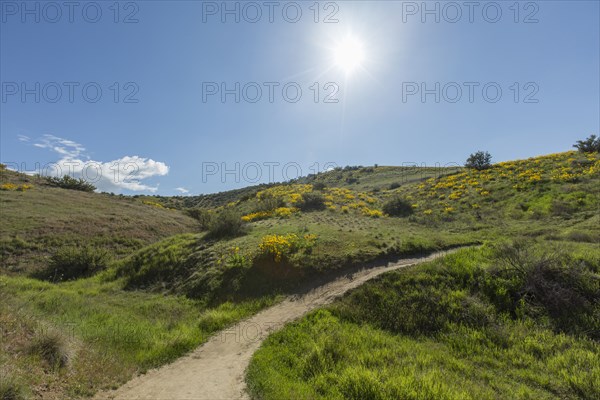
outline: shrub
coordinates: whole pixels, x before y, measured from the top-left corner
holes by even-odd
[[[188,209],[187,208],[186,212],[189,216],[195,219],[199,222],[200,228],[202,230],[207,230],[209,227],[215,215],[209,210],[199,207]]]
[[[47,268],[37,274],[39,278],[56,282],[76,279],[90,276],[106,268],[109,262],[109,256],[107,250],[94,248],[88,246],[84,247],[67,246],[61,248],[51,257]]]
[[[82,178],[76,179],[68,175],[64,175],[62,178],[56,177],[46,177],[46,181],[52,186],[54,186],[66,189],[77,190],[87,192],[92,192],[97,189],[95,186],[89,183]]]
[[[588,153],[596,152],[600,152],[600,138],[597,138],[596,135],[592,135],[584,140],[578,140],[573,147],[577,148],[579,152]]]
[[[507,311],[516,316],[526,313],[534,316],[547,315],[553,321],[555,328],[561,331],[586,334],[598,340],[600,332],[598,319],[590,318],[597,310],[597,300],[600,296],[600,285],[598,280],[584,264],[559,249],[545,249],[538,251],[528,240],[513,243],[497,245],[496,250],[496,258],[500,263],[491,272],[483,288],[490,299],[501,311]]]
[[[210,259],[205,251],[206,243],[199,241],[195,234],[184,234],[173,236],[153,244],[115,263],[115,271],[116,277],[126,277],[126,288],[152,288],[157,284],[164,288],[164,286],[173,286],[178,278],[189,276],[187,271],[198,259],[190,259],[192,253],[201,259]]]
[[[210,221],[208,229],[208,238],[215,239],[240,236],[246,233],[246,223],[242,220],[242,216],[239,212],[229,209],[231,210],[225,210],[221,212],[213,218]]]
[[[396,196],[385,202],[382,208],[384,213],[391,216],[404,217],[410,215],[414,212],[411,203],[398,196]]]
[[[315,182],[313,185],[313,190],[322,191],[328,186],[325,183],[321,182]]]
[[[49,367],[53,369],[58,368],[62,368],[66,366],[69,360],[69,357],[66,343],[64,339],[60,334],[52,332],[46,332],[36,336],[28,349],[29,353],[40,357],[47,362]]]
[[[276,197],[272,195],[267,195],[260,198],[257,202],[253,212],[269,212],[281,207],[284,207],[285,205],[284,199],[280,197]]]
[[[298,208],[303,211],[312,211],[323,210],[326,208],[324,196],[319,193],[310,192],[308,193],[304,193],[298,203],[296,204]]]
[[[474,169],[478,170],[482,170],[487,169],[491,167],[491,161],[492,157],[489,152],[478,151],[478,152],[471,154],[468,158],[465,164],[465,167]]]

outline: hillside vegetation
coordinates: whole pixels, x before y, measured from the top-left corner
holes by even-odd
[[[198,207],[207,208],[220,207],[239,200],[246,200],[255,196],[257,192],[284,184],[308,184],[321,185],[352,189],[362,191],[380,191],[395,188],[407,183],[420,181],[425,178],[438,177],[461,169],[455,166],[449,167],[420,167],[416,165],[400,166],[373,166],[369,167],[357,166],[338,167],[318,174],[311,174],[305,177],[300,177],[284,183],[261,184],[223,192],[194,196],[177,196],[173,197],[157,196],[139,196],[137,197],[155,201],[167,207],[181,209]]]
[[[48,258],[62,247],[70,245],[84,245],[105,249],[117,257],[124,255],[151,243],[178,233],[192,232],[197,230],[195,221],[186,215],[122,196],[116,196],[73,190],[67,190],[51,186],[42,178],[21,174],[0,167],[0,213],[2,221],[0,228],[0,270],[4,273],[31,273],[37,271],[46,264]]]
[[[597,399],[600,392],[600,251],[590,245],[571,245],[549,251],[548,244],[523,243],[519,244],[459,251],[441,261],[406,270],[386,274],[382,278],[366,284],[327,308],[316,311],[271,336],[254,356],[248,372],[248,383],[254,397],[262,399],[299,398],[340,399],[539,399],[572,398]]]
[[[314,312],[270,337],[255,355],[248,371],[247,381],[254,399],[300,398],[343,399],[503,399],[600,398],[600,298],[599,163],[597,154],[568,152],[496,165],[486,170],[467,170],[448,176],[398,188],[396,193],[412,203],[415,212],[409,219],[427,226],[441,226],[452,231],[461,231],[464,221],[477,231],[486,244],[483,248],[462,250],[438,262],[388,274],[363,286],[330,306]]]
[[[317,312],[271,338],[253,362],[248,381],[256,398],[395,398],[441,397],[489,398],[515,384],[514,396],[589,396],[598,390],[587,383],[598,371],[590,357],[597,357],[598,269],[600,160],[598,154],[569,152],[494,165],[481,171],[461,168],[424,170],[402,167],[344,168],[282,184],[265,185],[209,196],[181,198],[115,196],[48,187],[42,179],[1,170],[0,199],[2,207],[2,274],[0,278],[2,341],[0,352],[0,392],[40,398],[78,398],[121,383],[136,373],[175,359],[204,341],[206,336],[274,303],[307,282],[344,273],[349,268],[453,247],[485,244],[482,249],[465,251],[431,266],[390,275],[351,294],[332,307]],[[564,247],[562,255],[540,270],[526,267],[522,275],[500,276],[489,271],[503,262],[495,246],[508,239],[533,245],[531,265],[537,265],[545,248]],[[563,290],[579,311],[562,320],[551,297],[532,302],[528,282],[547,275],[549,288]],[[531,347],[535,359],[512,360],[523,352],[523,340],[542,343]],[[550,354],[562,355],[548,371],[540,371]],[[326,338],[329,324],[339,349]],[[497,373],[501,377],[496,388],[489,382]],[[462,376],[472,376],[469,392]],[[521,373],[509,372],[520,361]],[[303,334],[315,338],[304,345]]]

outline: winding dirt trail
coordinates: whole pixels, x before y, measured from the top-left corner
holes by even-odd
[[[136,377],[115,391],[99,393],[94,399],[141,400],[225,400],[248,399],[245,389],[245,371],[253,354],[268,335],[312,310],[327,304],[346,292],[385,272],[433,260],[452,251],[433,253],[426,257],[407,259],[381,266],[358,270],[319,286],[315,286],[304,294],[291,297],[213,336],[209,340],[192,352],[170,364]]]

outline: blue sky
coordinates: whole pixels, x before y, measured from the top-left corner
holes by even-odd
[[[294,2],[260,2],[142,1],[120,2],[118,9],[113,1],[81,2],[71,10],[66,2],[1,1],[0,33],[0,80],[2,84],[0,119],[0,161],[18,169],[37,170],[36,164],[84,174],[102,190],[126,193],[189,194],[208,193],[315,172],[336,165],[398,165],[414,163],[428,165],[460,163],[474,150],[489,150],[497,161],[568,150],[576,140],[600,132],[599,1],[578,1],[499,2],[428,2],[424,11],[422,2],[380,1]],[[221,97],[223,87],[231,92]]]

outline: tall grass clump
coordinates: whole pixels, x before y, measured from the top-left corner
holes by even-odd
[[[23,385],[19,382],[12,376],[6,375],[2,372],[0,372],[0,400],[24,400],[28,397],[25,394]]]
[[[67,342],[61,334],[53,331],[49,331],[40,333],[34,337],[33,341],[28,345],[28,353],[32,355],[38,356],[48,364],[46,365],[52,369],[58,369],[66,367],[69,361],[69,354]]]

